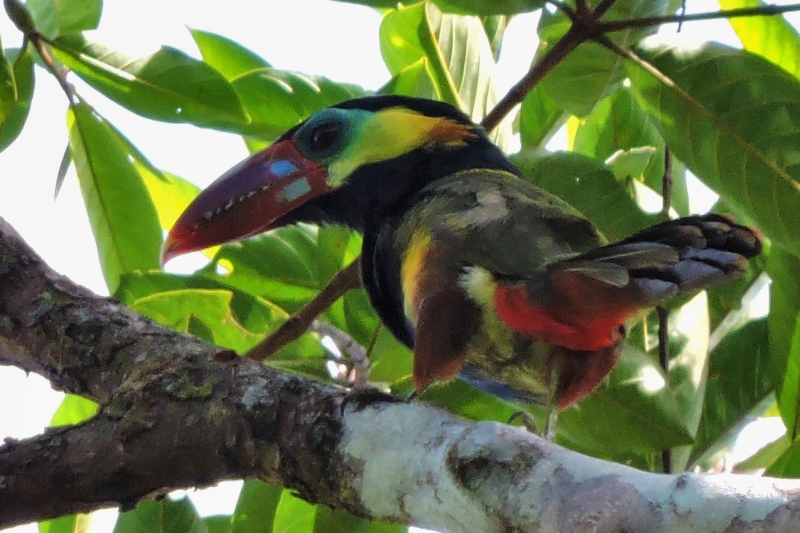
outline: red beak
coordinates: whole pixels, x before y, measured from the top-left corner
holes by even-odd
[[[291,140],[283,140],[252,156],[230,170],[205,189],[185,210],[168,234],[163,246],[161,260],[162,265],[176,256],[264,232],[272,228],[277,219],[312,199],[332,191],[326,180],[326,170],[301,154]]]

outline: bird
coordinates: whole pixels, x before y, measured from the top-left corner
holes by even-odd
[[[724,216],[711,213],[668,220],[611,244],[592,223],[568,203],[529,182],[479,126],[448,103],[402,96],[379,95],[356,98],[319,111],[217,179],[188,206],[165,238],[161,264],[176,256],[299,222],[342,225],[362,233],[361,281],[383,325],[413,352],[413,385],[416,392],[457,377],[503,399],[547,404],[561,411],[593,392],[613,368],[624,342],[626,321],[680,294],[698,291],[741,275],[762,248],[759,233]]]

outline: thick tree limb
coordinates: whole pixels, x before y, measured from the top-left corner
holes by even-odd
[[[172,333],[107,299],[96,297],[49,270],[6,224],[0,221],[0,362],[43,373],[59,388],[93,397],[103,404],[99,415],[82,425],[57,429],[24,441],[7,440],[0,448],[0,527],[113,505],[129,508],[143,497],[179,487],[203,485],[230,478],[259,478],[296,489],[302,497],[367,517],[421,525],[443,531],[595,531],[791,532],[800,521],[800,482],[743,476],[655,475],[581,456],[546,442],[528,432],[492,422],[470,423],[423,402],[359,404],[357,398],[342,405],[345,391],[282,373],[244,357],[227,363],[213,361],[218,349],[184,334]]]

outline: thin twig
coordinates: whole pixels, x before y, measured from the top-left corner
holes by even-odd
[[[32,34],[29,39],[34,46],[48,71],[55,77],[71,104],[76,104],[79,100],[75,87],[66,79],[66,72],[59,66],[46,46],[45,40],[40,34]]]
[[[309,327],[317,316],[330,306],[340,297],[349,290],[359,286],[359,260],[357,259],[337,273],[327,286],[323,288],[317,296],[291,317],[269,336],[246,354],[249,358],[261,361],[269,357],[290,342],[300,337]]]
[[[672,169],[672,159],[671,152],[668,147],[665,147],[664,152],[664,172],[662,176],[662,214],[665,219],[669,217],[671,206],[673,182]]]
[[[598,23],[603,34],[624,30],[655,26],[668,23],[678,23],[725,18],[725,19],[753,16],[773,16],[789,12],[800,11],[800,4],[793,4],[781,6],[771,4],[757,7],[741,8],[694,14],[681,14],[638,18]]]
[[[370,364],[367,354],[367,350],[348,334],[340,329],[319,320],[313,320],[309,330],[321,335],[330,337],[338,349],[343,353],[348,364],[347,380],[351,382],[357,388],[365,388],[368,382]]]
[[[668,332],[668,324],[669,312],[664,306],[658,306],[656,309],[658,317],[658,341],[659,363],[666,376],[668,372],[669,356],[669,348],[668,343],[669,339]],[[664,449],[661,454],[662,460],[662,468],[664,473],[671,473],[672,469],[672,455],[670,449]]]
[[[573,27],[553,46],[549,49],[522,79],[509,90],[506,94],[484,118],[481,124],[487,131],[494,129],[516,105],[520,104],[535,85],[557,64],[581,43],[588,39]]]

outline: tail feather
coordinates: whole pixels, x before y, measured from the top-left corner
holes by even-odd
[[[761,241],[753,230],[735,223],[721,215],[709,214],[668,221],[646,229],[621,241],[595,249],[570,259],[551,265],[551,273],[561,272],[593,279],[625,291],[631,297],[630,289],[635,289],[637,304],[643,306],[655,305],[682,292],[699,290],[725,281],[741,274],[747,269],[748,259],[761,252]]]

